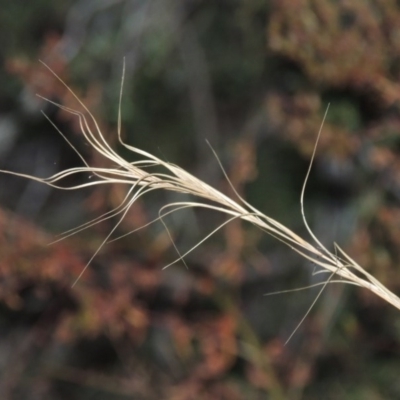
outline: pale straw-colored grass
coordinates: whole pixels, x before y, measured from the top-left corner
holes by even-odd
[[[184,257],[229,222],[239,218],[255,226],[283,243],[309,261],[321,267],[323,272],[329,273],[325,282],[316,285],[323,285],[320,294],[327,284],[335,282],[346,283],[362,287],[371,291],[400,310],[400,299],[360,266],[338,246],[334,243],[334,252],[329,251],[318,239],[307,224],[303,206],[305,190],[323,123],[319,132],[300,196],[300,208],[304,223],[311,237],[311,241],[306,241],[288,228],[272,218],[262,213],[242,198],[232,185],[221,164],[221,168],[236,197],[235,201],[178,166],[162,160],[154,155],[123,142],[121,135],[121,107],[119,107],[118,124],[118,137],[120,144],[142,158],[140,161],[129,162],[117,154],[109,145],[100,131],[99,126],[91,112],[68,86],[51,69],[47,67],[75,98],[82,108],[82,112],[57,104],[45,99],[78,118],[81,130],[87,142],[98,152],[117,166],[113,168],[94,168],[78,153],[85,166],[68,169],[44,179],[25,174],[8,171],[1,172],[34,180],[62,190],[74,190],[95,185],[112,184],[119,184],[129,185],[128,193],[119,206],[104,215],[65,233],[61,240],[106,219],[118,217],[118,222],[104,240],[75,281],[72,286],[77,283],[90,263],[103,246],[110,240],[111,236],[122,221],[134,202],[149,192],[157,190],[167,190],[189,195],[195,200],[170,203],[159,209],[159,218],[147,224],[147,226],[159,219],[162,223],[165,216],[188,207],[204,208],[227,214],[227,220],[199,242],[191,249],[183,254],[175,247],[179,257],[164,268],[180,260],[184,262]],[[94,178],[89,182],[70,187],[62,187],[59,182],[68,176],[80,173],[90,173]],[[148,167],[155,167],[165,172],[147,172],[155,169]],[[68,143],[73,147],[66,137],[55,127]],[[121,84],[120,103],[123,89]]]

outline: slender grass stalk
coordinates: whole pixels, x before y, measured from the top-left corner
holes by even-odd
[[[227,180],[236,196],[235,201],[178,166],[163,160],[145,151],[123,142],[121,135],[121,115],[122,83],[120,93],[118,119],[118,140],[125,148],[142,157],[139,161],[129,162],[117,154],[106,141],[93,114],[61,78],[44,63],[42,64],[62,83],[78,102],[83,112],[69,108],[42,97],[44,99],[78,118],[81,131],[88,143],[98,152],[118,167],[111,168],[97,168],[91,166],[47,116],[46,117],[76,152],[84,163],[83,167],[70,168],[43,179],[26,174],[9,171],[0,171],[6,173],[40,182],[55,188],[66,190],[77,190],[85,187],[108,184],[122,184],[131,186],[128,193],[118,206],[104,215],[65,233],[58,241],[107,219],[118,217],[117,223],[93,255],[72,286],[75,286],[93,259],[107,242],[111,241],[111,236],[122,221],[134,202],[148,193],[157,190],[166,190],[190,195],[199,201],[186,201],[167,204],[159,210],[159,217],[147,224],[147,226],[156,221],[163,221],[164,217],[179,210],[190,207],[203,208],[225,213],[229,218],[187,252],[181,255],[175,245],[179,257],[169,264],[165,268],[180,260],[184,262],[184,257],[225,225],[235,219],[241,219],[250,223],[283,243],[309,261],[323,268],[330,276],[323,285],[321,292],[328,283],[338,281],[331,279],[336,275],[341,277],[340,282],[356,285],[368,289],[400,310],[400,299],[360,266],[335,243],[335,254],[328,250],[313,233],[307,222],[304,210],[304,195],[324,121],[322,122],[302,189],[300,199],[300,209],[305,226],[311,237],[311,242],[306,241],[282,224],[258,210],[241,197],[233,186],[214,151],[210,146],[216,157]],[[95,178],[89,182],[74,186],[64,187],[59,183],[67,176],[88,172]],[[147,172],[151,167],[160,167],[164,172]],[[122,81],[123,82],[125,71],[124,67]]]

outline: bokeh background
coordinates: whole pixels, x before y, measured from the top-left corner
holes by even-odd
[[[356,261],[396,293],[400,293],[400,84],[400,7],[395,0],[352,1],[312,0],[156,0],[0,1],[0,168],[43,177],[83,164],[78,156],[40,112],[44,111],[75,147],[93,166],[111,166],[86,143],[75,117],[40,99],[37,94],[74,109],[80,106],[38,60],[42,60],[67,82],[94,114],[106,139],[130,161],[138,158],[117,145],[118,100],[124,56],[126,67],[122,112],[122,134],[127,142],[181,166],[231,196],[222,172],[206,141],[213,146],[238,192],[259,209],[308,239],[300,214],[300,193],[318,131],[328,103],[330,107],[306,193],[305,210],[314,232],[329,249],[337,241]],[[55,244],[57,235],[110,211],[120,203],[128,188],[117,185],[72,191],[58,191],[28,180],[0,174],[0,390],[2,399],[293,399],[400,399],[400,312],[365,290],[338,284],[329,285],[289,343],[284,345],[318,294],[319,288],[268,297],[263,294],[311,285],[327,278],[281,243],[238,221],[231,223],[185,258],[189,269],[179,262],[163,270],[177,255],[163,224],[155,224],[104,246],[74,289],[72,283],[118,220],[112,218]],[[185,210],[166,220],[175,242],[183,253],[225,219],[213,213]],[[158,193],[137,201],[113,237],[125,234],[153,220],[162,205],[183,199],[172,193]],[[75,175],[64,182],[65,186],[85,183],[89,177]]]

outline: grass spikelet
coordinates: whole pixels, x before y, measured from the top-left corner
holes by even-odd
[[[157,190],[166,190],[190,195],[197,200],[171,203],[160,209],[158,218],[146,225],[159,220],[163,221],[164,217],[179,210],[190,207],[209,209],[226,214],[227,220],[199,242],[191,249],[181,255],[177,248],[178,258],[164,268],[180,260],[184,261],[184,257],[229,222],[239,218],[255,226],[283,243],[309,261],[322,267],[330,276],[322,285],[322,290],[328,283],[337,282],[346,283],[366,288],[400,310],[400,299],[360,266],[335,243],[335,253],[328,250],[318,239],[309,227],[304,212],[304,193],[314,158],[323,123],[318,134],[313,153],[300,196],[300,207],[303,220],[312,241],[307,241],[274,219],[264,214],[243,199],[237,192],[230,181],[213,149],[210,147],[216,157],[227,180],[236,196],[236,201],[222,193],[178,166],[163,160],[149,153],[124,142],[121,136],[121,110],[122,84],[120,94],[120,104],[118,118],[118,141],[127,149],[141,157],[140,161],[128,162],[116,153],[107,142],[101,132],[98,123],[88,108],[56,73],[43,63],[49,70],[73,95],[83,110],[79,111],[55,103],[50,100],[46,100],[78,118],[81,131],[87,142],[103,156],[110,160],[115,168],[97,168],[90,166],[83,156],[75,149],[85,166],[65,170],[45,179],[10,171],[1,172],[34,180],[62,190],[76,190],[89,186],[119,183],[130,186],[128,193],[119,205],[111,211],[62,235],[60,240],[109,218],[118,217],[118,222],[104,240],[72,285],[75,286],[95,256],[108,241],[135,201],[150,192]],[[61,186],[61,181],[68,176],[87,172],[93,176],[90,182],[70,187]],[[156,167],[163,172],[147,172],[155,170],[148,167]],[[50,120],[49,120],[68,143],[72,145]],[[122,83],[125,76],[123,71]],[[337,275],[340,279],[333,279]]]

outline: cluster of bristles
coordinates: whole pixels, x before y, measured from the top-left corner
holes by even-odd
[[[56,188],[67,190],[74,190],[89,186],[107,184],[119,184],[129,185],[129,190],[120,205],[111,211],[64,234],[60,240],[106,219],[120,217],[117,223],[72,285],[77,283],[87,267],[98,252],[110,239],[115,230],[124,218],[134,202],[147,193],[156,190],[168,190],[186,194],[201,201],[186,201],[170,203],[160,209],[158,218],[145,225],[147,226],[159,219],[162,223],[165,216],[187,207],[198,207],[210,209],[227,214],[228,219],[190,249],[182,255],[174,244],[179,258],[165,266],[165,268],[180,260],[184,263],[184,257],[229,222],[239,218],[252,224],[282,242],[308,260],[323,268],[319,272],[327,273],[327,279],[322,283],[316,284],[323,286],[313,305],[328,283],[338,282],[351,284],[367,288],[400,310],[400,299],[349,257],[338,245],[334,244],[334,253],[328,250],[313,233],[306,221],[303,204],[305,188],[314,158],[318,141],[324,121],[322,122],[300,196],[300,207],[304,223],[314,244],[306,241],[277,221],[265,215],[244,200],[233,187],[214,150],[210,147],[220,165],[222,170],[236,197],[236,201],[217,190],[176,165],[166,162],[151,154],[123,142],[121,135],[121,107],[119,107],[118,124],[118,140],[124,147],[142,157],[140,161],[128,162],[116,153],[106,141],[93,115],[71,89],[49,68],[50,72],[70,91],[82,108],[83,112],[72,109],[45,99],[77,117],[83,134],[87,142],[102,155],[118,167],[112,168],[92,168],[85,159],[51,121],[50,121],[83,161],[84,166],[69,169],[44,179],[10,171],[3,172],[35,180]],[[94,177],[90,182],[66,188],[59,184],[65,177],[80,173],[88,173]],[[154,172],[154,167],[162,168],[163,172]],[[90,118],[93,129],[90,128],[86,115]],[[121,84],[120,99],[121,105],[122,88]]]

